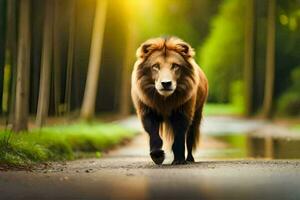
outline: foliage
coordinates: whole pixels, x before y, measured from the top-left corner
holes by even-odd
[[[131,0],[127,0],[128,9],[132,15],[132,21],[138,28],[139,43],[149,38],[165,35],[174,35],[179,37],[190,43],[194,48],[203,43],[202,42],[208,32],[210,18],[214,15],[221,0],[209,1],[211,0],[188,0],[190,1],[182,0],[145,0],[141,1]]]
[[[290,86],[289,90],[288,90],[282,95],[281,96],[278,101],[278,112],[283,115],[298,116],[300,116],[300,70],[300,66],[299,66],[293,70],[291,76],[292,85]]]
[[[231,84],[230,91],[230,97],[229,99],[231,103],[232,104],[239,108],[240,108],[240,112],[242,113],[245,106],[244,103],[244,86],[243,81],[239,80],[235,81],[234,80]]]
[[[239,0],[225,0],[222,5],[219,13],[212,22],[211,33],[204,43],[203,47],[199,51],[200,55],[199,60],[200,65],[204,70],[208,78],[210,85],[210,93],[209,100],[216,102],[229,102],[230,86],[233,81],[242,79],[243,54],[244,26],[244,9],[243,1]]]
[[[138,24],[140,28],[142,37],[143,35],[143,40],[145,39],[162,35],[176,35],[185,39],[192,38],[196,38],[196,33],[191,25],[186,18],[178,16],[185,16],[183,15],[186,10],[187,4],[182,1],[177,0],[172,2],[164,0],[156,0],[152,1],[142,1],[139,6],[143,11],[137,13]],[[174,19],[176,19],[176,28],[174,25]],[[148,15],[150,11],[151,15]],[[179,30],[178,27],[182,27]]]
[[[114,124],[103,124],[93,123],[89,124],[85,123],[74,124],[74,125],[46,127],[41,129],[36,129],[31,131],[18,134],[7,131],[0,131],[0,164],[3,164],[13,166],[24,166],[47,161],[68,160],[76,158],[78,152],[94,153],[94,157],[99,157],[100,153],[101,152],[118,144],[121,142],[134,136],[135,132],[132,130],[127,129]]]
[[[300,66],[297,66],[292,72],[291,76],[291,80],[293,83],[293,84],[291,88],[292,90],[297,91],[299,92],[300,90]]]
[[[299,82],[300,79],[291,81],[291,73],[297,73],[293,71],[299,67],[300,44],[300,16],[299,1],[298,6],[294,6],[298,3],[294,0],[279,0],[277,7],[278,20],[276,32],[276,61],[275,59],[276,67],[276,84],[275,93],[276,97],[280,96],[287,92],[287,90],[291,90],[290,86],[295,85],[297,81]]]
[[[207,103],[204,107],[204,115],[241,115],[243,112],[243,107],[238,105],[230,104],[221,104],[211,103]]]
[[[299,94],[292,92],[288,91],[290,92],[287,92],[280,97],[278,103],[278,112],[283,115],[295,116],[300,115],[300,94]]]
[[[296,125],[291,128],[291,129],[295,131],[300,132],[300,125]]]

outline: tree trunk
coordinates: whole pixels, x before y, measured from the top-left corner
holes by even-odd
[[[53,77],[54,87],[54,106],[55,114],[58,115],[60,114],[59,109],[61,94],[61,71],[62,73],[61,67],[62,69],[61,60],[61,54],[60,41],[61,43],[60,36],[59,27],[60,23],[59,18],[59,1],[61,0],[55,0],[54,15],[54,21],[53,28],[54,32],[53,39],[53,50],[54,48],[53,55],[54,53],[53,57],[54,63],[53,61],[54,67]]]
[[[66,74],[65,93],[65,101],[64,99],[65,108],[64,110],[66,114],[69,114],[70,113],[71,101],[72,77],[73,67],[74,55],[75,35],[76,15],[76,1],[71,1],[70,16],[69,35],[68,47],[67,66]]]
[[[0,0],[0,113],[1,115],[3,111],[2,108],[3,93],[4,83],[4,74],[5,56],[5,35],[6,27],[5,22],[6,24],[5,18],[6,18],[5,14],[6,8],[6,0]]]
[[[268,4],[268,8],[267,29],[267,40],[266,59],[266,63],[265,84],[265,92],[263,106],[263,116],[267,118],[271,118],[272,114],[273,101],[274,87],[275,65],[275,24],[276,0],[269,0]]]
[[[131,55],[134,55],[135,50],[137,42],[137,31],[133,25],[132,24],[131,20],[128,25],[126,45],[126,49],[124,63],[122,70],[121,90],[119,89],[120,93],[121,92],[119,101],[120,103],[120,114],[121,116],[125,116],[130,114],[131,106],[130,94],[131,76],[132,63],[134,62],[134,57]]]
[[[43,45],[43,32],[46,7],[45,4],[46,1],[35,0],[31,0],[31,11],[32,9],[31,16],[31,50],[30,73],[30,82],[29,105],[29,114],[36,116],[37,112],[38,101],[39,95],[39,86],[41,70],[41,61]]]
[[[52,48],[53,42],[52,44],[53,38],[53,1],[51,0],[47,0],[46,3],[45,18],[44,22],[43,45],[42,55],[41,68],[40,83],[39,92],[39,96],[37,114],[36,124],[40,127],[43,126],[48,115],[49,105],[50,83],[51,76]]]
[[[20,3],[19,26],[18,45],[18,50],[17,73],[16,96],[15,110],[15,114],[13,126],[13,130],[17,132],[27,130],[28,114],[28,104],[29,84],[29,80],[30,76],[29,72],[30,66],[30,0],[21,0]]]
[[[6,49],[8,53],[7,54],[7,62],[9,63],[11,72],[10,81],[10,87],[8,97],[8,113],[9,111],[8,122],[9,124],[13,123],[15,107],[16,90],[17,74],[17,35],[16,31],[17,27],[16,22],[16,0],[9,0],[7,3],[7,24],[9,24],[9,26],[7,26],[6,39]]]
[[[97,0],[97,2],[94,22],[93,29],[91,45],[90,53],[90,57],[87,77],[83,102],[81,110],[81,118],[86,119],[91,119],[94,115],[95,109],[95,105],[97,90],[100,67],[102,50],[104,33],[106,16],[107,0]]]
[[[245,94],[245,116],[249,116],[254,113],[253,112],[253,97],[254,67],[254,45],[255,41],[254,40],[255,20],[254,16],[255,12],[255,9],[254,0],[246,0],[246,4],[245,9],[246,9],[245,20],[245,39],[244,60],[244,72]]]

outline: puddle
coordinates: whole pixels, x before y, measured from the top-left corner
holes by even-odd
[[[251,135],[245,134],[226,134],[222,135],[218,135],[208,136],[202,139],[206,140],[210,138],[220,143],[217,148],[204,148],[204,152],[200,156],[204,158],[238,159],[253,158],[283,159],[300,159],[300,139],[294,138],[293,139],[280,137],[280,138],[263,137],[259,137]]]

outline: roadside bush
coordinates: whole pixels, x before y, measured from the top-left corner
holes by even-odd
[[[278,111],[280,115],[291,116],[300,116],[300,66],[294,69],[291,74],[292,85],[289,90],[280,97],[278,101]]]
[[[281,115],[296,116],[300,116],[300,94],[295,93],[293,92],[289,92],[287,93],[286,93],[280,97],[278,105],[278,111]]]

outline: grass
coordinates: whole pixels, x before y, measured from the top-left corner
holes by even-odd
[[[124,140],[132,138],[136,132],[132,130],[121,127],[115,124],[91,123],[78,123],[80,124],[53,126],[54,127],[47,127],[39,129],[34,129],[30,131],[17,134],[9,131],[0,131],[0,165],[13,166],[17,167],[22,166],[28,166],[39,163],[50,161],[71,160],[77,158],[85,153],[92,154],[96,157],[100,157],[102,152],[119,144]]]
[[[295,131],[300,132],[300,125],[296,125],[291,128],[291,129]]]
[[[204,114],[207,115],[242,115],[243,113],[243,107],[241,106],[237,106],[233,104],[221,104],[211,103],[207,103],[204,107]]]

